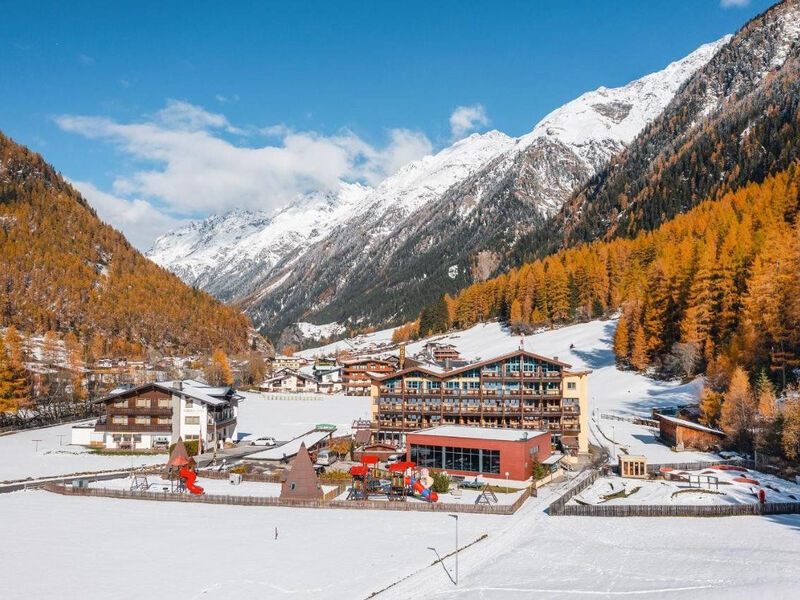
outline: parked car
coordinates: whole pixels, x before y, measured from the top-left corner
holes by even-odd
[[[397,454],[393,454],[388,457],[386,461],[387,466],[393,464],[400,462],[406,459],[404,455]]]
[[[252,441],[250,445],[257,446],[274,446],[277,444],[276,440],[272,437],[267,436],[265,437],[260,437]]]
[[[318,465],[329,466],[333,464],[337,461],[338,457],[334,451],[325,449],[319,451],[317,455],[316,464]]]

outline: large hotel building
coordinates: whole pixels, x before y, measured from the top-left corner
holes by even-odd
[[[378,440],[399,444],[405,443],[405,435],[410,432],[441,425],[457,425],[549,431],[554,442],[560,442],[566,452],[588,452],[588,410],[587,371],[570,371],[571,366],[554,358],[546,358],[521,349],[513,353],[449,370],[435,364],[417,364],[389,374],[372,376],[372,421],[378,423]]]

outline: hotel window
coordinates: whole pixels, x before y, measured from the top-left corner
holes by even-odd
[[[123,408],[128,406],[128,401],[126,400],[118,400],[113,403],[113,406],[119,408]]]
[[[150,423],[150,417],[148,416],[138,416],[134,419],[136,424],[145,425],[149,425]]]
[[[145,398],[140,397],[136,399],[136,407],[141,408],[150,407],[150,400],[147,398]]]
[[[186,425],[199,425],[200,423],[200,417],[198,416],[186,416],[184,421]]]
[[[480,381],[472,381],[468,382],[467,387],[469,389],[479,389],[480,387]]]
[[[158,407],[161,408],[166,408],[170,407],[170,399],[168,398],[162,398],[158,400]]]
[[[157,422],[159,423],[157,424],[169,424],[170,422],[170,418],[168,417],[159,417]]]
[[[413,380],[411,381],[407,381],[405,386],[409,389],[420,389],[421,385],[421,382],[417,380]]]
[[[437,381],[429,381],[428,384],[428,388],[432,390],[437,390],[441,389],[441,382]]]
[[[576,389],[576,383],[574,382],[568,382],[567,385],[567,389],[574,390]]]
[[[128,423],[128,417],[126,416],[121,416],[117,415],[112,418],[112,423],[118,425],[127,425]]]

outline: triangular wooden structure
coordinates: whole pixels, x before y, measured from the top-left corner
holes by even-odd
[[[304,443],[300,447],[297,454],[292,460],[290,466],[290,470],[283,481],[280,495],[280,499],[317,500],[322,498],[323,493],[318,481],[317,475],[314,469],[311,459]]]
[[[192,462],[189,456],[182,438],[179,437],[177,442],[166,465],[176,467],[185,466]]]
[[[485,484],[481,491],[481,493],[476,499],[475,504],[485,504],[490,505],[493,503],[499,503],[496,495],[490,488],[489,484]]]

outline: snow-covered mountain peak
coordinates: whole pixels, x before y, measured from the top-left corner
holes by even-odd
[[[454,184],[462,180],[494,158],[513,147],[515,140],[499,131],[493,130],[483,134],[475,133],[454,143],[433,155],[428,155],[405,166],[382,182],[369,197],[367,201],[373,211],[381,207],[390,208],[405,213],[415,210],[432,198],[441,194]]]
[[[687,79],[710,60],[719,49],[732,38],[729,34],[716,41],[705,44],[682,59],[672,62],[663,69],[616,88],[601,87],[585,93],[548,114],[538,123],[532,132],[520,138],[518,146],[521,150],[540,138],[548,138],[578,147],[605,142],[620,146],[629,144],[644,127],[659,115]],[[584,154],[582,158],[592,163],[591,157]]]

